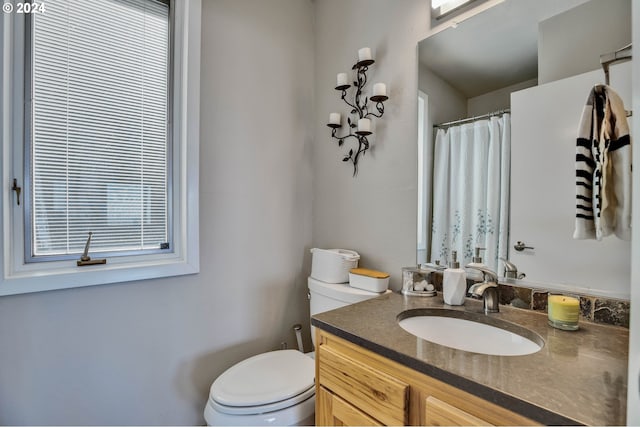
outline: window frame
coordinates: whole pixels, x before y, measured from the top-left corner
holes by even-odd
[[[505,0],[450,0],[440,7],[433,8],[433,0],[431,0],[429,5],[431,20],[431,28],[438,32],[444,29],[458,24],[472,16]]]
[[[24,186],[25,162],[25,109],[31,106],[26,106],[25,67],[26,15],[5,13],[0,18],[4,21],[0,35],[0,76],[0,96],[3,105],[0,113],[2,153],[2,183],[5,190],[0,200],[3,239],[0,256],[0,296],[25,293],[199,273],[198,205],[199,185],[198,178],[199,170],[199,113],[201,0],[173,1],[170,31],[173,42],[169,49],[174,61],[169,73],[173,88],[170,100],[173,109],[167,130],[173,141],[172,152],[171,189],[168,193],[172,211],[173,247],[171,251],[124,256],[107,255],[107,264],[78,267],[75,258],[67,260],[25,263],[25,246],[31,244],[25,240],[24,200],[17,206],[15,194],[11,189],[14,177],[18,179],[18,186]]]
[[[32,209],[34,200],[33,195],[33,133],[34,110],[33,105],[34,70],[33,66],[34,48],[34,25],[33,18],[35,14],[25,14],[24,63],[24,118],[24,169],[22,175],[23,189],[22,193],[24,218],[24,258],[26,263],[46,262],[68,260],[78,260],[80,253],[60,255],[34,255],[34,213]],[[169,245],[168,249],[117,250],[113,251],[90,251],[91,257],[96,258],[109,258],[121,256],[139,256],[145,254],[167,253],[173,251],[173,207],[171,201],[173,182],[171,175],[173,164],[173,136],[169,130],[174,119],[173,112],[173,98],[174,82],[172,78],[174,65],[175,23],[175,1],[165,0],[149,0],[166,4],[168,8],[168,22],[167,101],[167,122],[166,159],[167,189],[166,193],[167,225],[167,241]]]

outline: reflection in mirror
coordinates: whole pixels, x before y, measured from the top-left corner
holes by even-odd
[[[419,115],[419,175],[418,262],[447,261],[452,248],[464,256],[463,262],[469,262],[474,246],[489,247],[483,260],[502,276],[518,278],[525,272],[528,286],[570,290],[627,299],[629,295],[630,244],[610,236],[601,242],[572,240],[575,215],[575,158],[577,129],[586,98],[594,84],[605,83],[599,56],[617,50],[631,41],[630,0],[601,1],[597,0],[506,0],[460,23],[456,27],[437,32],[419,43],[419,86],[423,107]],[[508,145],[493,145],[482,141],[479,147],[470,143],[458,153],[446,141],[455,134],[464,134],[469,141],[475,128],[495,125],[511,139],[511,154]],[[630,105],[630,63],[611,66],[611,85],[619,93],[626,105]],[[620,24],[606,33],[598,35],[589,30],[604,21]],[[481,167],[485,169],[504,171],[503,178],[493,178],[473,176]],[[484,214],[476,205],[485,205],[500,200],[498,213]],[[435,126],[479,116],[483,117],[441,127]],[[510,114],[490,114],[510,109]],[[519,252],[513,246],[528,247]],[[511,116],[511,132],[507,129]],[[485,128],[484,135],[493,135]]]
[[[438,125],[436,131],[433,166],[433,205],[431,243],[430,247],[431,261],[439,260],[443,263],[450,260],[451,251],[456,251],[462,266],[472,262],[476,248],[484,248],[483,261],[492,270],[497,271],[498,259],[508,257],[508,243],[510,143],[510,114],[504,112],[502,115],[454,122],[446,125]]]

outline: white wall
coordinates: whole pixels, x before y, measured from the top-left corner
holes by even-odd
[[[312,0],[204,0],[202,23],[200,212],[201,274],[193,276],[2,297],[0,301],[0,425],[118,425],[191,425],[204,423],[202,413],[212,380],[227,367],[247,356],[277,348],[284,339],[294,348],[296,338],[290,328],[296,322],[308,323],[306,288],[311,238],[311,153],[314,73]]]
[[[429,3],[422,0],[391,1],[387,0],[323,0],[315,2],[316,36],[316,107],[313,155],[314,180],[313,185],[313,241],[315,246],[327,248],[347,248],[356,250],[363,256],[359,265],[390,272],[392,288],[400,288],[401,267],[416,264],[417,193],[417,42],[427,34],[429,23]],[[373,148],[360,160],[358,177],[353,178],[351,166],[341,161],[346,148],[338,148],[325,124],[329,113],[333,111],[349,112],[334,89],[336,73],[349,70],[357,58],[358,49],[365,46],[371,47],[376,61],[369,69],[370,82],[386,82],[391,93],[383,118],[375,120]]]
[[[429,96],[429,104],[428,113],[430,120],[429,129],[435,124],[439,124],[467,117],[467,107],[468,101],[466,97],[444,80],[434,73],[427,67],[419,63],[418,87]]]
[[[542,84],[600,68],[600,55],[612,52],[623,47],[631,42],[631,0],[593,0],[541,22],[539,26],[538,57],[538,82]]]
[[[511,102],[511,93],[517,91],[537,85],[537,78],[536,78],[499,89],[479,96],[468,99],[467,105],[468,117],[472,117],[481,115],[504,109],[510,108]]]

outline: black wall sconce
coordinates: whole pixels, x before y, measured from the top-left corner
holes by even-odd
[[[332,128],[331,136],[338,141],[338,146],[342,146],[347,138],[354,138],[358,144],[356,149],[351,148],[343,158],[343,162],[351,162],[353,166],[353,176],[357,175],[359,158],[371,147],[367,137],[372,134],[371,129],[371,117],[381,118],[384,113],[384,101],[388,100],[386,85],[382,83],[376,83],[373,87],[373,94],[369,97],[363,96],[363,90],[367,82],[367,68],[375,62],[372,57],[370,48],[363,48],[358,51],[358,62],[351,68],[356,71],[356,79],[351,85],[347,73],[338,73],[337,78],[337,85],[334,89],[341,92],[341,98],[351,109],[347,118],[348,134],[337,135],[337,130],[342,127],[342,118],[340,113],[330,113],[328,127]],[[355,87],[355,93],[347,99],[348,90]],[[369,101],[375,104],[375,111],[369,111]]]

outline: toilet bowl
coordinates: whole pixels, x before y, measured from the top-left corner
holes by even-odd
[[[212,384],[208,401],[204,411],[204,415],[207,425],[315,425],[315,391],[314,384],[315,368],[313,353],[304,354],[296,350],[279,350],[256,355],[239,362],[221,374]],[[310,301],[310,311],[312,315],[382,295],[351,287],[347,284],[332,284],[309,278],[308,282]],[[312,326],[312,337],[315,344],[314,328]]]
[[[296,350],[280,350],[253,356],[231,367],[217,378],[211,386],[209,400],[205,410],[205,419],[209,425],[314,425],[313,413],[315,408],[314,387],[314,359]]]

